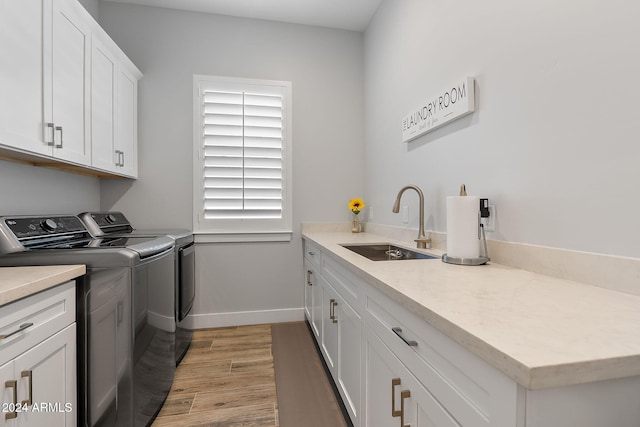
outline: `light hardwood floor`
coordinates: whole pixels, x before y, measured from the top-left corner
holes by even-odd
[[[178,426],[182,427],[195,426],[227,427],[236,426],[259,427],[279,427],[272,347],[271,325],[238,326],[237,327],[195,330],[190,348],[177,369],[171,391],[152,427]]]

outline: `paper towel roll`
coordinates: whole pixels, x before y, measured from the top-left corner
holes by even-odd
[[[479,197],[473,196],[452,196],[447,198],[447,256],[457,258],[478,258],[480,254],[479,225]]]

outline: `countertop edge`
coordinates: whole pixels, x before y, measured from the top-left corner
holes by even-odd
[[[4,267],[0,268],[0,307],[56,286],[60,285],[83,275],[87,272],[85,265],[57,265],[55,266],[38,266]]]

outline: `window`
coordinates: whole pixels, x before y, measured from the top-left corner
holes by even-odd
[[[290,183],[291,147],[291,82],[267,81],[196,75],[194,79],[194,141],[196,157],[194,167],[194,231],[198,234],[211,234],[205,237],[200,236],[199,241],[256,241],[291,240],[291,187]]]

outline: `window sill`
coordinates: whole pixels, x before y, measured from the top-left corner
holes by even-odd
[[[291,241],[293,231],[284,231],[272,232],[270,231],[260,232],[202,232],[194,231],[194,237],[195,243],[245,243],[268,242],[287,242]]]

